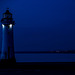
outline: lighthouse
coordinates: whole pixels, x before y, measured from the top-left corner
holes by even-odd
[[[4,14],[3,12],[3,18],[1,19],[2,27],[2,44],[1,57],[1,62],[16,62],[14,51],[14,40],[13,33],[13,29],[15,22],[16,21],[13,21],[12,15],[9,11],[9,10],[8,8]]]

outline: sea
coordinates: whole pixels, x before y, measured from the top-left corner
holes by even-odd
[[[16,62],[75,62],[75,54],[69,54],[55,53],[48,53],[50,54],[46,53],[42,53],[44,54],[15,54],[16,60]]]

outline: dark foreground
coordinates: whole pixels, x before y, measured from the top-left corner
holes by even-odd
[[[17,63],[12,64],[4,63],[6,64],[0,63],[0,75],[6,75],[4,74],[9,75],[15,75],[13,74],[18,75],[43,75],[41,74],[48,75],[75,75],[75,63],[67,63],[69,62],[65,63],[57,63],[59,62],[56,63],[52,62],[54,63],[50,62],[52,63],[48,62],[28,62],[24,63],[26,62],[22,63],[17,62]]]

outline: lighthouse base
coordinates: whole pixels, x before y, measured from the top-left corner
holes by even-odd
[[[16,63],[16,59],[1,59],[0,63],[1,62],[3,64],[7,64],[7,63],[11,64],[15,64]]]

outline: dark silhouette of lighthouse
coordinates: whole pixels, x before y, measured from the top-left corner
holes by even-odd
[[[13,31],[14,22],[12,16],[12,15],[9,11],[9,10],[8,8],[4,14],[3,12],[3,17],[1,21],[2,25],[2,47],[1,58],[1,62],[12,62],[10,63],[16,62],[14,51],[14,44]]]

